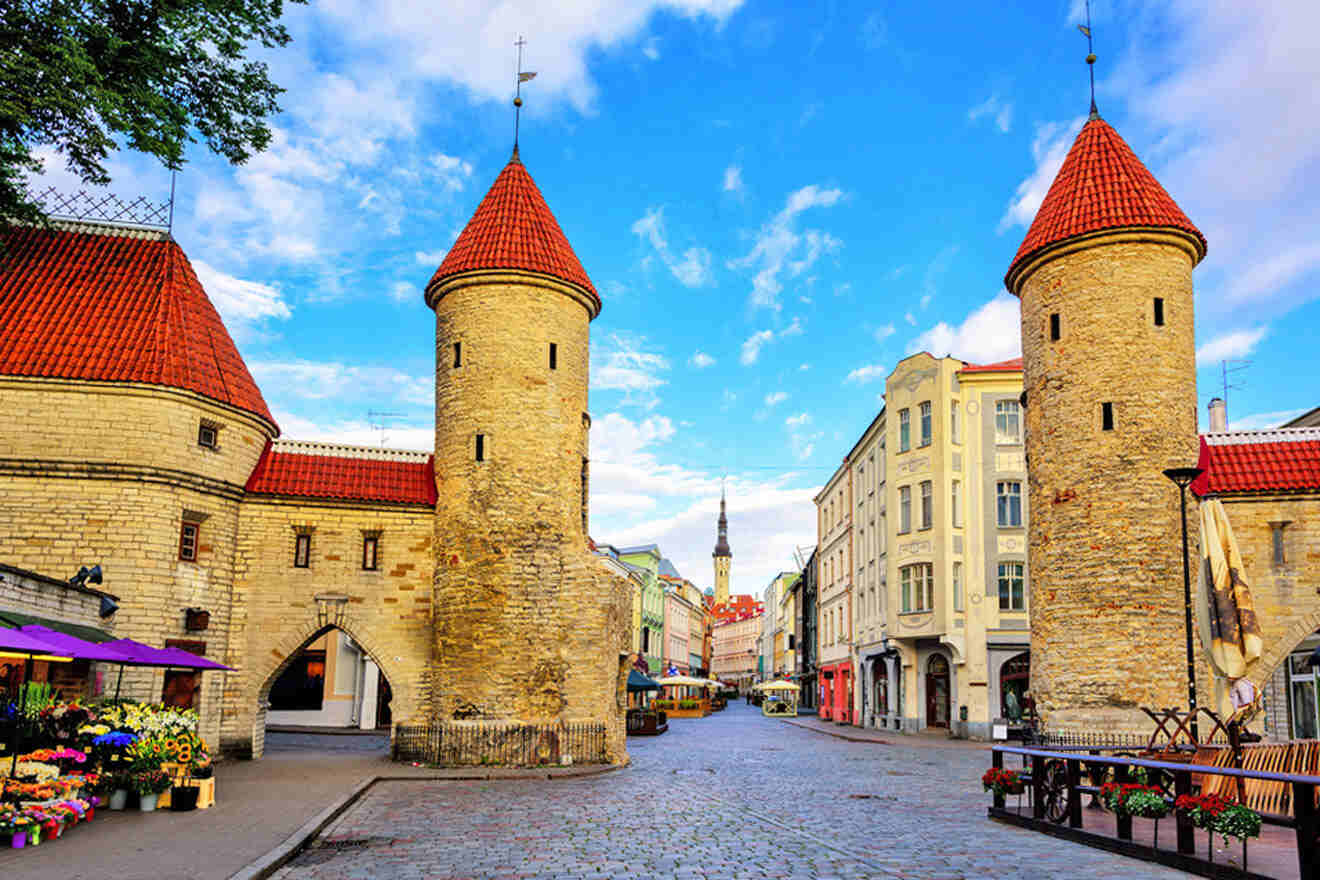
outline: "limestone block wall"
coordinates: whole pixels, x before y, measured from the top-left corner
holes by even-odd
[[[73,573],[82,565],[101,564],[105,590],[120,596],[120,609],[114,617],[115,634],[159,646],[169,637],[205,641],[207,657],[222,658],[229,654],[229,608],[239,500],[243,484],[273,428],[250,414],[230,409],[193,394],[149,386],[6,377],[0,380],[0,411],[5,414],[0,447],[0,560],[42,573]],[[212,742],[219,736],[223,674],[205,673],[198,694],[202,735]],[[159,669],[126,670],[122,694],[145,701],[161,700],[164,674]],[[179,560],[180,527],[185,516],[201,524],[196,561]],[[204,417],[220,426],[218,451],[197,447],[197,428]],[[212,612],[207,631],[193,634],[184,630],[184,612],[191,606]]]
[[[448,279],[427,293],[437,316],[436,468],[438,492],[435,526],[435,670],[432,707],[437,720],[602,721],[622,731],[617,679],[625,669],[631,606],[615,575],[603,575],[587,548],[582,500],[586,496],[588,325],[596,310],[578,288],[541,276],[485,273]],[[482,436],[482,461],[476,457],[476,436]],[[624,760],[621,737],[613,757]],[[555,344],[555,366],[549,361],[550,344]],[[456,367],[454,345],[462,346]]]
[[[428,506],[322,503],[251,496],[241,505],[233,598],[234,634],[228,661],[237,671],[227,676],[224,698],[225,718],[221,745],[233,754],[260,756],[264,747],[265,705],[272,683],[301,649],[333,625],[346,633],[378,664],[392,690],[391,712],[395,723],[415,722],[422,716],[431,651],[431,603],[433,512]],[[293,566],[295,538],[299,530],[311,530],[311,561],[306,569]],[[379,533],[377,571],[362,570],[363,532]]]
[[[1178,491],[1161,473],[1167,467],[1195,465],[1197,457],[1196,398],[1191,245],[1174,237],[1128,233],[1092,242],[1040,264],[1021,285],[1030,517],[1029,526],[1032,693],[1048,726],[1146,730],[1137,706],[1186,706],[1182,574]],[[1102,430],[1102,403],[1112,403],[1114,430]],[[1163,297],[1165,324],[1154,325],[1153,297]],[[1060,315],[1061,339],[1050,339],[1050,315]]]

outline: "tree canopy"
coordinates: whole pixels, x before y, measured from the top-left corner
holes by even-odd
[[[0,3],[0,225],[16,221],[39,221],[41,213],[25,192],[28,177],[43,170],[37,149],[51,147],[86,184],[105,185],[111,181],[104,164],[110,153],[124,147],[157,157],[168,169],[182,166],[186,144],[199,140],[236,165],[265,148],[272,136],[267,120],[279,110],[276,99],[283,90],[271,81],[266,63],[247,58],[250,49],[283,47],[291,39],[280,21],[284,0],[8,0]]]

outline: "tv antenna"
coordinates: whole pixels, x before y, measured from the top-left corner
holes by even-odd
[[[1234,374],[1243,372],[1249,368],[1252,362],[1244,359],[1222,359],[1221,367],[1222,398],[1225,404],[1226,411],[1231,412],[1228,408],[1229,390],[1245,390],[1245,385],[1232,382]]]
[[[371,429],[380,431],[380,445],[385,447],[386,441],[388,424],[387,419],[405,418],[405,414],[392,412],[373,410],[368,410],[367,415]]]

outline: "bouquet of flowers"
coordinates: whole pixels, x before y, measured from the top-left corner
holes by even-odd
[[[993,792],[997,795],[1014,794],[1021,794],[1025,791],[1024,783],[1019,773],[1015,771],[992,767],[984,773],[981,780],[984,790]]]
[[[22,757],[14,767],[14,778],[27,780],[44,781],[56,778],[60,775],[59,768],[55,765]],[[10,768],[10,762],[0,762],[0,778],[8,776]]]
[[[1172,808],[1163,793],[1157,786],[1129,783],[1107,782],[1101,787],[1100,798],[1112,812],[1120,816],[1132,816],[1159,819],[1167,816]]]
[[[141,770],[133,775],[133,785],[139,795],[146,795],[161,794],[170,788],[172,783],[171,777],[158,767],[154,769]]]
[[[1175,803],[1176,808],[1187,813],[1193,824],[1200,828],[1223,835],[1226,844],[1229,836],[1243,839],[1259,836],[1262,822],[1260,814],[1246,806],[1213,794],[1199,796],[1193,795],[1180,795]]]
[[[62,744],[74,742],[78,739],[79,729],[91,721],[94,715],[89,708],[81,705],[75,701],[64,703],[56,703],[43,708],[38,714],[38,721],[45,739]]]

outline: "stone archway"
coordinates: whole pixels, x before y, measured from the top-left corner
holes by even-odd
[[[325,602],[319,601],[317,610],[312,616],[292,622],[266,643],[270,650],[254,659],[251,676],[246,680],[242,702],[251,709],[251,758],[259,758],[263,754],[268,700],[272,685],[304,648],[328,632],[337,630],[349,636],[379,668],[392,693],[391,712],[395,723],[411,720],[418,711],[418,695],[412,678],[404,674],[403,666],[392,656],[383,652],[385,643],[374,635],[369,626],[342,607],[327,610]]]

